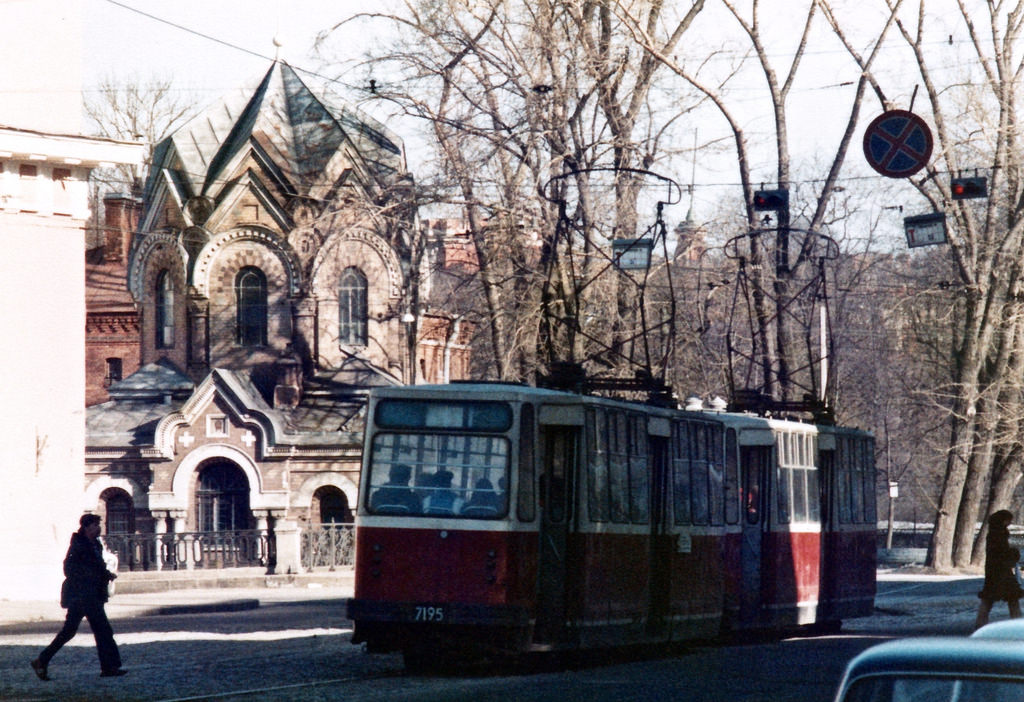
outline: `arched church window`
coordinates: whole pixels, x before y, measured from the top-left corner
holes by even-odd
[[[201,532],[248,530],[250,524],[249,501],[249,486],[245,474],[236,466],[227,462],[216,462],[202,468],[199,474],[196,497],[197,530]]]
[[[236,338],[239,345],[248,347],[267,345],[267,284],[265,275],[256,267],[245,267],[240,270],[236,278],[235,287],[237,310],[237,329]]]
[[[341,344],[362,345],[367,344],[367,280],[361,271],[353,267],[344,269],[339,284],[339,340]]]
[[[101,496],[104,501],[106,518],[105,529],[105,534],[134,534],[134,506],[131,496],[119,489],[110,489]]]
[[[163,270],[158,275],[156,281],[156,306],[155,310],[156,320],[156,348],[171,348],[174,344],[174,294],[172,277],[169,270]]]

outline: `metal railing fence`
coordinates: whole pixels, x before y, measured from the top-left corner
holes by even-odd
[[[312,525],[302,530],[300,547],[302,567],[307,571],[325,568],[332,571],[341,566],[353,566],[355,561],[355,534],[354,525],[350,523],[325,523]]]
[[[269,567],[275,562],[275,540],[272,533],[259,530],[217,532],[189,532],[154,534],[108,534],[103,538],[106,548],[118,557],[120,571],[142,571],[216,569],[259,566]]]

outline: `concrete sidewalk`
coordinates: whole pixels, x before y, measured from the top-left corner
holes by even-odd
[[[195,588],[131,594],[115,594],[106,605],[106,612],[110,620],[147,616],[225,611],[242,611],[258,607],[262,604],[348,598],[352,597],[352,586],[347,584],[322,585],[317,582],[276,587],[237,587]],[[0,627],[37,622],[62,622],[66,612],[54,599],[25,601],[0,600]]]

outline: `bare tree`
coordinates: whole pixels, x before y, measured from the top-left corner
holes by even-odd
[[[109,76],[101,81],[95,90],[87,93],[84,105],[85,113],[92,123],[92,129],[96,135],[114,139],[141,141],[146,145],[145,157],[142,164],[93,169],[90,176],[91,220],[87,236],[91,239],[102,238],[101,230],[101,203],[104,195],[113,192],[127,193],[141,198],[144,183],[152,157],[153,148],[164,137],[183,124],[197,108],[190,94],[178,90],[169,79],[157,78],[141,79],[137,77],[119,78]],[[86,245],[90,247],[100,242],[90,241]]]
[[[117,170],[117,175],[107,174],[111,186],[140,192],[152,154],[153,147],[162,139],[184,123],[196,111],[197,106],[192,96],[176,87],[169,78],[152,77],[144,79],[137,76],[124,78],[109,76],[100,82],[96,89],[88,94],[85,101],[85,113],[92,123],[98,135],[110,138],[143,141],[147,146],[146,157],[143,165],[124,166]]]
[[[937,156],[923,176],[911,179],[918,191],[937,211],[945,209],[950,216],[950,245],[957,282],[949,357],[951,362],[948,382],[937,390],[950,419],[945,471],[930,549],[930,563],[938,569],[978,562],[982,554],[975,541],[976,526],[985,509],[1005,507],[1020,477],[1021,365],[1021,262],[1024,258],[1024,183],[1018,129],[1019,118],[1017,88],[1024,64],[1016,54],[1022,37],[1024,2],[955,2],[976,73],[951,86],[940,80],[935,58],[927,52],[930,40],[937,37],[923,2],[902,11],[896,0],[886,0],[885,7],[896,16],[896,25],[917,70],[934,126]],[[984,201],[953,199],[949,177],[969,168],[983,168],[989,175],[990,196]],[[941,36],[949,36],[947,16]]]
[[[483,316],[498,377],[523,378],[553,358],[581,361],[595,356],[620,318],[581,312],[609,292],[592,281],[610,266],[609,242],[616,236],[626,238],[637,228],[637,185],[627,168],[646,167],[658,160],[665,128],[672,116],[657,121],[649,97],[660,64],[635,47],[608,2],[422,2],[409,2],[401,15],[371,15],[398,25],[407,39],[373,57],[370,66],[388,80],[374,80],[374,99],[389,101],[427,124],[438,155],[437,169],[451,185],[438,199],[458,207],[467,220],[478,254],[484,303]],[[702,0],[662,30],[658,44],[671,51],[702,6]],[[652,28],[665,26],[662,3],[636,3]],[[616,174],[609,194],[594,169],[609,168]],[[603,361],[616,365],[622,361],[614,352]]]
[[[739,264],[749,301],[750,333],[741,343],[749,347],[747,374],[737,382],[738,389],[751,384],[777,401],[785,402],[793,398],[799,388],[812,389],[823,399],[826,389],[817,385],[814,371],[817,360],[801,350],[794,324],[798,314],[807,315],[806,292],[815,289],[813,281],[826,254],[820,232],[829,214],[830,203],[856,127],[864,95],[870,85],[870,69],[891,26],[893,14],[879,27],[852,97],[845,128],[831,160],[813,192],[800,192],[809,201],[802,235],[791,225],[789,204],[776,208],[774,226],[766,227],[754,205],[755,184],[751,168],[753,150],[744,129],[740,103],[734,103],[729,87],[739,72],[739,68],[718,77],[707,72],[707,61],[687,62],[662,49],[649,32],[645,22],[625,3],[619,3],[615,10],[632,31],[637,41],[651,54],[710,101],[731,132],[746,215],[746,235],[734,239],[731,252]],[[819,13],[830,23],[834,21],[827,3],[809,0],[802,15],[802,28],[785,68],[778,70],[775,57],[766,49],[771,39],[760,20],[760,5],[755,0],[746,11],[731,0],[721,2],[745,39],[770,100],[773,122],[773,137],[777,187],[789,193],[794,185],[788,114],[790,94],[806,54]],[[807,320],[802,330],[807,338],[814,322]],[[797,383],[797,374],[802,374],[803,384]]]

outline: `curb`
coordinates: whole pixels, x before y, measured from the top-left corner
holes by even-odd
[[[161,616],[172,615],[246,611],[258,608],[261,602],[257,599],[240,599],[197,604],[171,605],[163,606],[141,612],[141,616]]]

